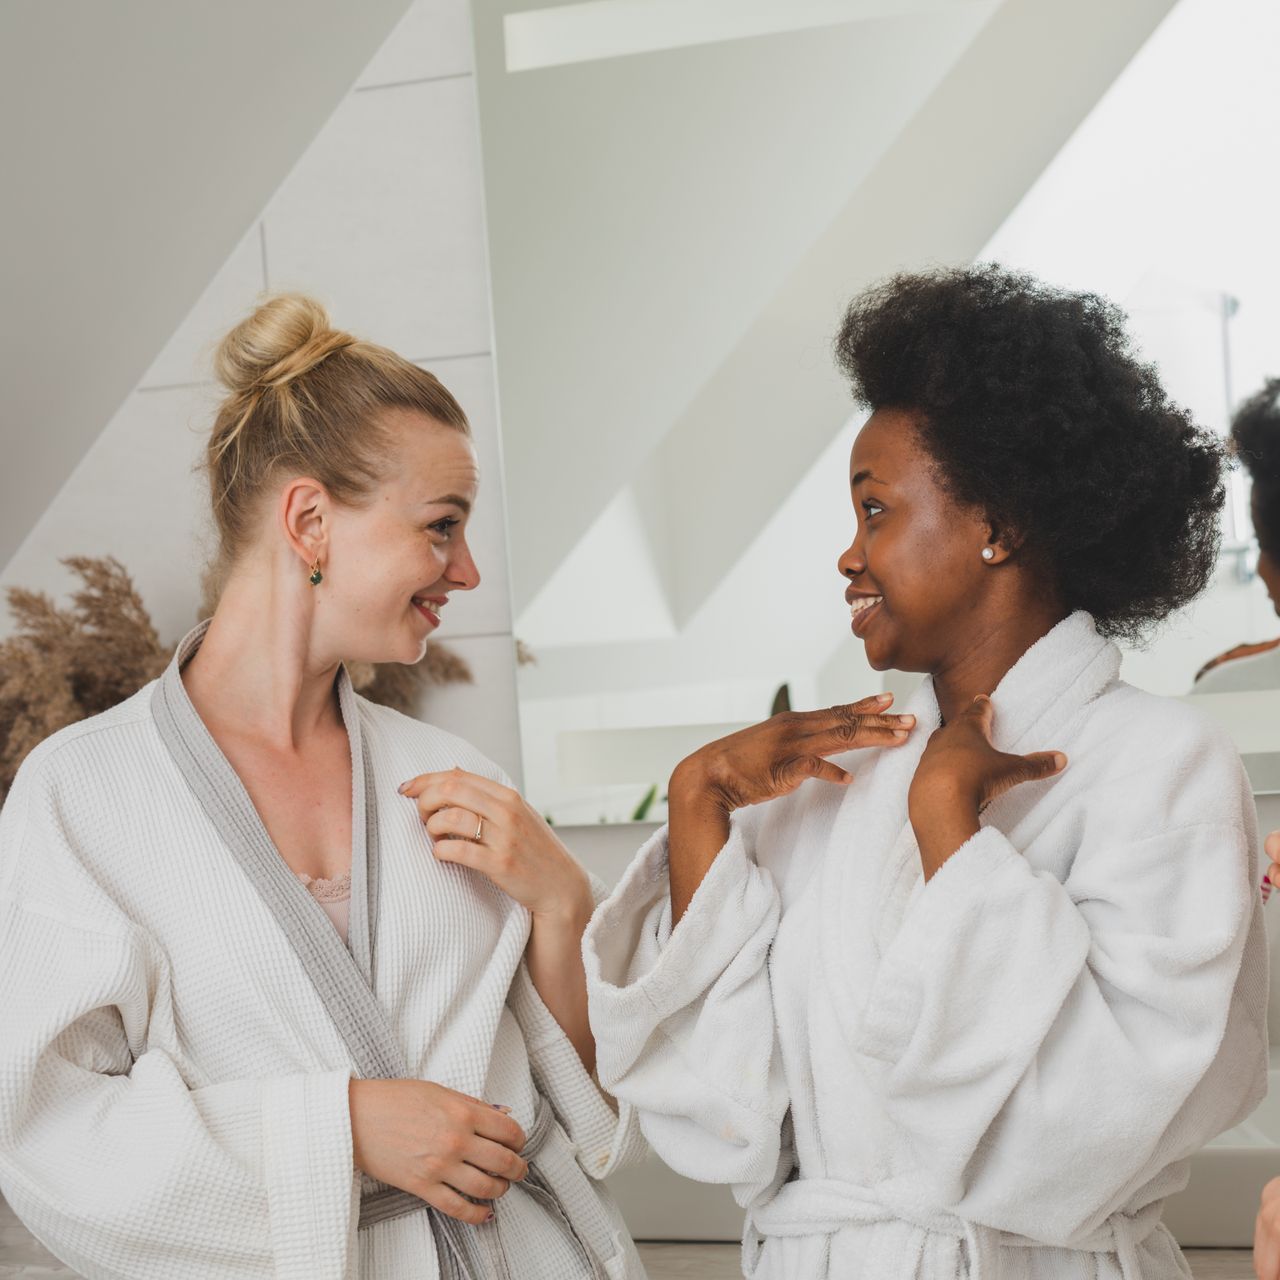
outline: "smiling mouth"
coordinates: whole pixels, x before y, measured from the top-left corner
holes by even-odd
[[[850,609],[852,621],[851,626],[855,635],[860,635],[869,620],[883,600],[883,596],[860,596],[853,599],[850,603]]]
[[[411,603],[421,614],[437,625],[441,623],[441,612],[446,602],[439,599],[432,599],[416,596],[411,598]]]

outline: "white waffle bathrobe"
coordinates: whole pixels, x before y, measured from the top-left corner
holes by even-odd
[[[159,733],[153,682],[124,704],[50,737],[26,759],[0,819],[0,1190],[36,1238],[84,1276],[136,1279],[429,1280],[442,1270],[427,1211],[357,1228],[361,1196],[380,1188],[353,1168],[348,1096],[354,1058],[281,920],[221,836]],[[275,856],[276,886],[305,940],[348,965],[351,984],[369,980],[405,1073],[508,1106],[528,1132],[540,1096],[550,1103],[557,1122],[538,1161],[565,1218],[517,1184],[497,1206],[497,1226],[462,1229],[518,1258],[518,1276],[563,1280],[588,1276],[573,1236],[589,1244],[610,1280],[644,1274],[600,1178],[644,1149],[628,1107],[615,1114],[535,992],[522,961],[529,928],[528,914],[485,878],[433,858],[414,802],[397,795],[397,784],[424,771],[460,766],[493,778],[500,772],[462,740],[354,695],[344,669],[337,683],[356,765],[354,831],[377,831],[375,921],[364,918],[365,861],[353,865],[352,959],[323,911]],[[185,698],[173,664],[160,682],[179,703]],[[198,627],[180,646],[175,663],[191,652],[204,632]]]
[[[1025,653],[994,693],[996,747],[1016,753],[1062,748],[1071,763],[1059,778],[1018,787],[988,806],[980,829],[925,886],[906,808],[908,787],[939,710],[928,680],[907,707],[920,722],[905,746],[836,757],[857,779],[846,789],[811,781],[789,797],[734,814],[730,837],[677,928],[671,930],[665,830],[645,845],[614,894],[598,909],[584,941],[601,1082],[641,1111],[644,1133],[670,1166],[692,1178],[731,1184],[747,1215],[743,1270],[761,1280],[1069,1280],[1159,1280],[1191,1274],[1159,1217],[1162,1199],[1186,1184],[1188,1155],[1253,1109],[1265,1090],[1267,964],[1257,883],[1255,807],[1232,743],[1187,706],[1141,692],[1117,680],[1120,652],[1078,611]]]

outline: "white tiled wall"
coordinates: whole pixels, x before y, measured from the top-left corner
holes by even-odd
[[[314,294],[328,305],[335,324],[392,348],[437,374],[471,417],[482,470],[481,493],[471,537],[483,580],[477,591],[455,598],[441,636],[474,666],[476,684],[429,691],[421,713],[475,742],[517,779],[521,777],[499,438],[492,362],[480,160],[469,9],[466,0],[416,0],[168,342],[0,576],[0,589],[16,584],[61,595],[73,581],[56,561],[69,554],[114,555],[130,570],[164,641],[173,641],[194,623],[202,568],[212,547],[203,478],[194,472],[217,397],[208,358],[219,337],[268,289],[292,288]],[[12,620],[0,609],[0,635],[8,633]]]

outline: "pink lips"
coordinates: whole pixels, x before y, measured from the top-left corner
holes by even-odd
[[[411,602],[419,612],[423,616],[435,627],[439,627],[441,623],[439,612],[428,607],[430,604],[441,608],[446,602],[446,598],[431,597],[414,598]]]

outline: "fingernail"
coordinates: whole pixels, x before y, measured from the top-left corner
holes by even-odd
[[[882,693],[876,697],[876,702],[883,704],[892,701],[893,695],[890,693]]]
[[[1060,752],[1055,752],[1053,757],[1055,765],[1059,770],[1065,767],[1067,763],[1066,755]]]
[[[491,1108],[496,1110],[504,1114],[510,1114],[512,1109],[511,1107],[503,1104],[494,1104],[490,1103]]]
[[[901,714],[898,718],[901,723],[907,725],[914,725],[916,718],[913,714]]]
[[[486,1223],[493,1221],[495,1217],[495,1213],[491,1210],[486,1216],[483,1221]]]
[[[403,795],[410,784],[408,780],[400,784],[397,789],[398,793]]]
[[[893,731],[895,738],[904,739],[909,735],[909,730],[902,728],[898,728]]]

